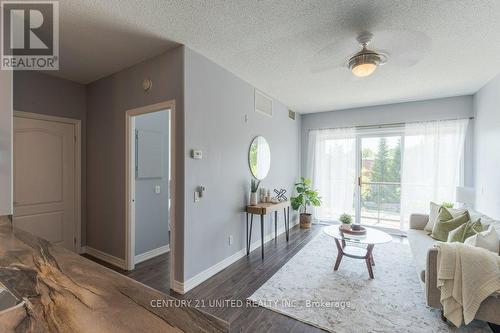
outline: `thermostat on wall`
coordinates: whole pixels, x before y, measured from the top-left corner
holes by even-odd
[[[191,152],[191,157],[194,159],[202,159],[202,151],[200,150],[193,149]]]

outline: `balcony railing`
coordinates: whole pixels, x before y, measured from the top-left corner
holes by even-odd
[[[400,228],[400,204],[401,184],[398,182],[363,182],[361,185],[361,223],[365,225],[379,226],[380,227],[398,229]]]

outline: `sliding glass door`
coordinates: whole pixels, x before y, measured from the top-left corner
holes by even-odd
[[[464,183],[464,145],[468,123],[467,118],[457,120],[435,121],[381,126],[341,128],[309,131],[309,144],[306,173],[322,198],[322,206],[314,208],[314,216],[321,221],[338,221],[340,215],[345,213],[355,217],[356,221],[361,224],[386,229],[393,232],[403,232],[407,227],[410,214],[428,212],[429,201],[442,202],[454,201],[456,187]]]
[[[374,134],[358,135],[357,142],[357,152],[358,156],[357,171],[358,177],[356,213],[356,220],[364,225],[396,230],[402,229],[401,218],[401,175],[402,155],[404,140],[404,136],[400,133],[380,133]]]

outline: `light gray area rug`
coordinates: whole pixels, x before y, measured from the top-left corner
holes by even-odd
[[[364,260],[355,259],[344,257],[337,272],[333,271],[337,250],[333,239],[322,232],[299,252],[248,299],[260,305],[293,318],[332,332],[412,332],[416,333],[445,332],[492,332],[485,323],[473,322],[467,328],[463,327],[459,329],[449,326],[441,320],[439,311],[428,308],[425,304],[424,296],[413,261],[409,246],[398,241],[374,246],[375,280],[370,280]]]

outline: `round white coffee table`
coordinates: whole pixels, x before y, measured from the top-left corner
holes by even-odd
[[[365,259],[370,279],[374,278],[373,270],[372,266],[376,265],[373,258],[373,249],[376,244],[380,244],[387,243],[392,241],[392,237],[385,232],[372,228],[364,227],[367,232],[363,235],[353,235],[341,232],[339,229],[339,225],[334,225],[323,228],[325,234],[334,238],[338,250],[338,254],[334,268],[334,271],[337,271],[343,257],[344,256],[356,259]],[[363,244],[368,246],[365,248],[354,246],[351,244]]]

